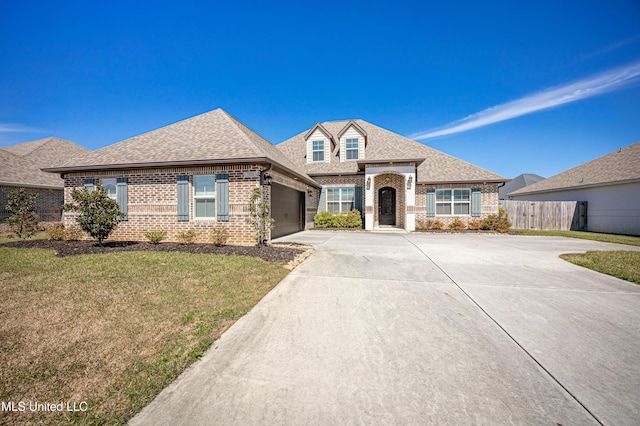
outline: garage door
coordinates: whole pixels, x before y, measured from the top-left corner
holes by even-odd
[[[296,191],[280,185],[273,184],[271,190],[271,210],[272,216],[275,220],[275,228],[272,232],[272,238],[275,238],[300,231],[303,229],[302,213],[304,200],[302,192]]]

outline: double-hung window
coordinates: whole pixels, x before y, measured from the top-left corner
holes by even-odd
[[[194,176],[193,180],[194,190],[194,194],[195,218],[215,218],[215,176],[203,175],[201,176]]]
[[[346,141],[346,160],[356,160],[358,159],[359,149],[359,139],[357,138],[347,138]]]
[[[436,189],[436,215],[470,215],[470,189]]]
[[[101,185],[105,188],[107,192],[107,196],[112,199],[115,200],[117,199],[117,191],[116,180],[115,178],[113,179],[101,179],[100,181]]]
[[[327,210],[333,213],[346,213],[350,211],[354,208],[355,194],[355,188],[327,188]]]
[[[322,140],[315,140],[313,141],[312,142],[312,153],[313,161],[315,162],[319,162],[324,161],[325,151],[324,145],[324,141]]]

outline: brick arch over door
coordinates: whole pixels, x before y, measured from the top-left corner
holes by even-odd
[[[404,228],[406,227],[405,200],[405,179],[403,175],[396,173],[390,172],[377,175],[374,178],[374,220],[375,226],[379,226],[378,209],[379,203],[378,196],[379,190],[384,187],[390,187],[396,190],[396,227]]]

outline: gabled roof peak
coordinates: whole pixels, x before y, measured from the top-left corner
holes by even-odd
[[[321,124],[318,121],[304,136],[304,140],[308,140],[316,130],[318,130],[322,133],[330,140],[335,144],[335,141],[332,134]]]
[[[347,132],[351,127],[355,128],[360,134],[366,138],[367,134],[366,131],[353,120],[349,120],[342,130],[338,133],[337,138],[341,138],[343,134]]]

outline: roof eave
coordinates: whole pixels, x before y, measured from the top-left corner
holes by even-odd
[[[63,190],[65,186],[61,185],[57,186],[52,185],[38,184],[18,182],[2,181],[0,181],[0,185],[5,186],[26,187],[30,188],[49,189]]]
[[[640,183],[640,178],[636,179],[618,181],[604,182],[584,185],[576,186],[562,187],[552,188],[541,190],[530,191],[520,192],[516,191],[512,193],[507,194],[507,196],[513,196],[530,195],[546,193],[566,191],[581,189],[586,189],[590,188],[608,186],[625,184],[636,183]]]
[[[427,158],[410,158],[408,159],[391,159],[369,160],[365,159],[356,161],[358,165],[375,164],[382,164],[405,163],[415,163],[418,165],[425,161]]]
[[[319,185],[309,177],[294,170],[278,162],[267,157],[245,157],[243,158],[233,158],[197,160],[187,160],[163,162],[147,162],[135,163],[113,164],[72,166],[45,168],[40,170],[53,173],[59,173],[85,171],[102,170],[127,169],[152,168],[179,167],[184,167],[214,164],[254,163],[270,163],[285,172],[299,178],[306,183],[319,188]]]
[[[501,183],[506,181],[506,179],[498,179],[492,178],[490,179],[474,179],[454,180],[450,180],[428,181],[417,181],[417,184],[431,185],[438,184],[443,184],[452,183],[456,184],[461,183]]]

